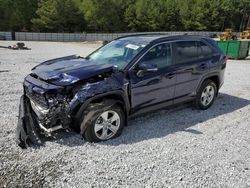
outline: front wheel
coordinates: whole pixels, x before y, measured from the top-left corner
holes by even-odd
[[[97,108],[93,107],[86,116],[88,120],[86,129],[83,134],[83,136],[86,141],[93,142],[98,142],[108,140],[116,137],[120,135],[125,124],[125,116],[123,111],[118,105],[114,105],[109,107],[102,105],[104,106],[97,104]]]
[[[217,87],[215,83],[211,80],[205,80],[202,84],[197,94],[197,96],[195,102],[195,106],[199,109],[205,110],[212,106],[212,104],[213,104],[217,94]]]

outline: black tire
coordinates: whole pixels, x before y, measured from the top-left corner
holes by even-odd
[[[81,129],[81,133],[85,141],[92,142],[99,142],[115,138],[116,137],[120,136],[125,125],[125,116],[124,112],[121,107],[115,104],[110,106],[110,105],[104,102],[105,103],[99,103],[91,104],[85,111],[82,123],[80,129]],[[107,139],[102,139],[98,138],[97,133],[95,133],[95,125],[97,120],[100,116],[102,114],[105,112],[109,112],[107,111],[112,111],[118,114],[118,115],[120,119],[120,123],[119,128],[115,134],[111,137]]]
[[[216,85],[213,81],[208,79],[209,80],[205,80],[200,87],[195,100],[194,103],[196,108],[203,110],[205,110],[211,107],[213,104],[216,98],[218,90]],[[214,90],[214,94],[210,102],[206,105],[201,101],[204,101],[204,97],[203,99],[202,95],[206,87],[211,86]]]

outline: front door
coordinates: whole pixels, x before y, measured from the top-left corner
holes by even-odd
[[[135,64],[133,68],[129,73],[130,78],[131,94],[131,105],[133,110],[136,111],[142,108],[158,105],[167,104],[165,105],[173,104],[172,100],[174,96],[175,85],[176,79],[174,68],[172,62],[172,47],[170,43],[163,43],[165,44],[160,44],[153,47],[145,54],[143,56],[139,61],[139,62]],[[158,71],[144,71],[139,74],[141,64],[147,64],[157,66]]]

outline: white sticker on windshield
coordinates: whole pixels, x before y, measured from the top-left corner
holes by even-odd
[[[133,44],[130,44],[126,45],[126,47],[131,49],[136,50],[140,47],[138,46]]]

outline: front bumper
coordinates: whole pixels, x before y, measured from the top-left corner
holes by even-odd
[[[19,110],[18,122],[16,132],[16,141],[19,146],[24,149],[28,147],[35,146],[41,146],[42,144],[39,133],[38,128],[32,116],[31,112],[31,108],[30,103],[27,97],[23,95],[22,97],[21,95]]]
[[[47,136],[52,136],[52,132],[62,129],[68,128],[69,122],[71,122],[71,116],[67,115],[64,109],[56,103],[57,106],[54,108],[53,106],[49,111],[49,103],[44,94],[49,91],[58,92],[56,91],[62,89],[62,87],[50,84],[35,78],[29,75],[25,78],[24,83],[24,93],[20,100],[19,113],[18,122],[16,132],[16,141],[18,145],[22,148],[26,148],[32,146],[42,146],[42,141],[44,136],[49,137]],[[57,102],[57,99],[54,101]]]

